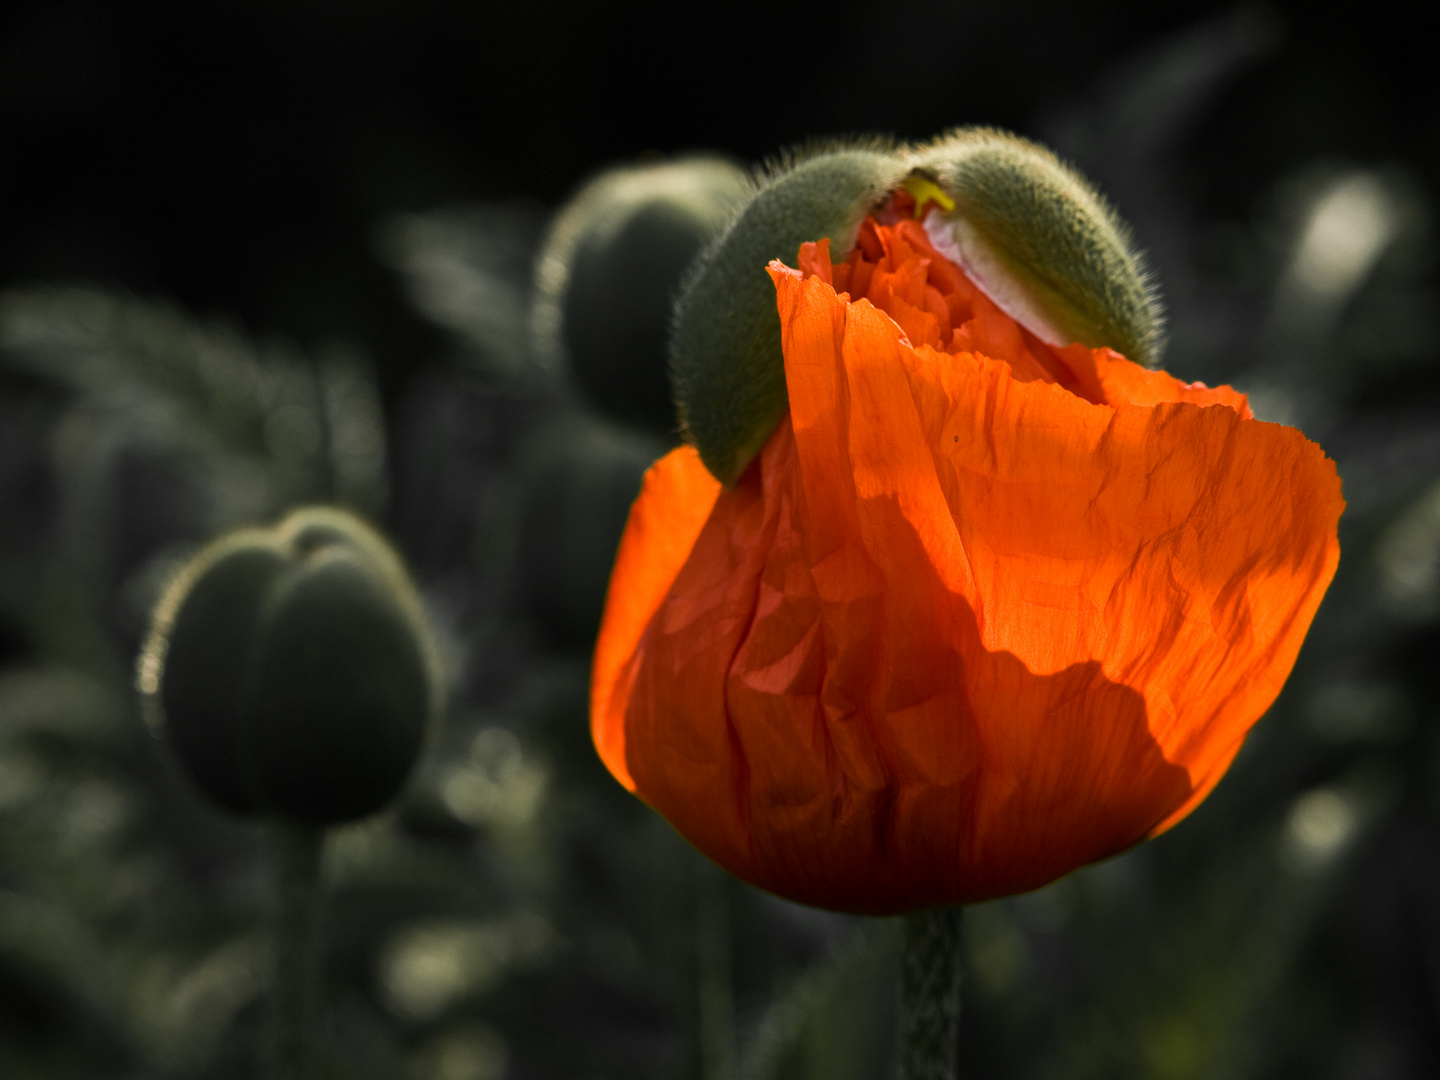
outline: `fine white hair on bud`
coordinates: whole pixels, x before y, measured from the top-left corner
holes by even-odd
[[[871,141],[797,154],[770,169],[756,195],[700,262],[681,293],[675,309],[670,342],[670,375],[683,427],[709,470],[726,485],[733,485],[782,417],[788,405],[775,296],[766,268],[773,259],[793,262],[800,244],[829,237],[834,252],[848,251],[865,216],[897,186],[911,168],[907,159],[881,142]]]
[[[938,249],[951,258],[1006,313],[1049,344],[1113,348],[1135,362],[1156,366],[1163,347],[1163,310],[1155,284],[1124,223],[1081,175],[1043,147],[998,129],[960,128],[915,151],[917,167],[954,201],[953,209],[938,208],[926,219],[927,232]]]
[[[774,259],[792,263],[801,244],[828,238],[833,260],[849,254],[862,221],[902,186],[926,212],[925,229],[933,244],[1010,317],[1051,346],[1108,347],[1147,367],[1158,364],[1163,342],[1163,312],[1157,289],[1124,223],[1084,178],[1041,146],[993,128],[959,128],[923,146],[910,147],[874,140],[808,148],[783,158],[759,174],[759,190],[714,244],[697,261],[675,305],[669,352],[670,378],[684,431],[712,475],[732,487],[785,413],[788,401],[774,290],[764,268]]]

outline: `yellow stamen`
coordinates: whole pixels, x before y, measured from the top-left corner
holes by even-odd
[[[915,218],[920,218],[929,202],[935,202],[946,212],[953,211],[956,205],[954,200],[934,181],[920,174],[912,174],[903,181],[901,186],[915,199]]]

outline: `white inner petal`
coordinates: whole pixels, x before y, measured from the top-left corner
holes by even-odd
[[[935,248],[961,268],[976,286],[1007,315],[1044,342],[1055,347],[1063,347],[1073,343],[983,238],[977,229],[960,214],[932,212],[925,221],[925,230]]]

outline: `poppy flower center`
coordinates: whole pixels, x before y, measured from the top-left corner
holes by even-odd
[[[864,299],[891,317],[914,347],[928,346],[946,354],[978,353],[1009,364],[1014,378],[1021,382],[1040,381],[1058,384],[1095,404],[1104,400],[1072,369],[1063,356],[1003,312],[958,267],[935,248],[924,228],[924,214],[915,218],[915,197],[903,188],[861,224],[852,252],[838,264],[830,262],[829,239],[800,245],[797,267],[807,276],[818,276],[855,302]]]

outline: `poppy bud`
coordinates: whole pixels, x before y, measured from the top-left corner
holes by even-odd
[[[911,166],[904,158],[885,149],[858,147],[821,153],[770,179],[733,223],[685,287],[677,303],[670,345],[671,379],[685,429],[709,471],[727,485],[734,484],[783,416],[788,401],[774,289],[763,269],[773,259],[793,260],[799,244],[827,237],[835,252],[848,252],[862,219],[902,181]]]
[[[656,439],[595,422],[571,419],[543,430],[537,440],[540,447],[530,467],[520,522],[519,578],[530,611],[558,644],[591,646],[599,626],[616,549],[645,470],[668,448]]]
[[[1044,148],[993,128],[964,128],[948,134],[918,152],[919,166],[939,183],[941,207],[926,219],[926,230],[939,251],[951,258],[1004,312],[1051,346],[1076,344],[1111,347],[1133,361],[1154,367],[1161,354],[1163,314],[1157,291],[1133,245],[1128,228],[1085,180]]]
[[[272,529],[242,529],[202,549],[174,579],[159,602],[139,665],[139,687],[152,722],[166,733],[180,761],[203,792],[222,806],[240,814],[268,814],[320,826],[358,818],[381,809],[400,789],[422,747],[437,693],[436,665],[417,595],[396,554],[381,536],[349,513],[322,507],[296,511]]]
[[[538,266],[535,333],[540,351],[564,356],[580,388],[599,409],[622,421],[673,435],[678,426],[666,371],[665,348],[673,303],[684,273],[701,249],[718,235],[752,191],[746,172],[724,159],[700,158],[611,170],[590,183],[558,217]]]

